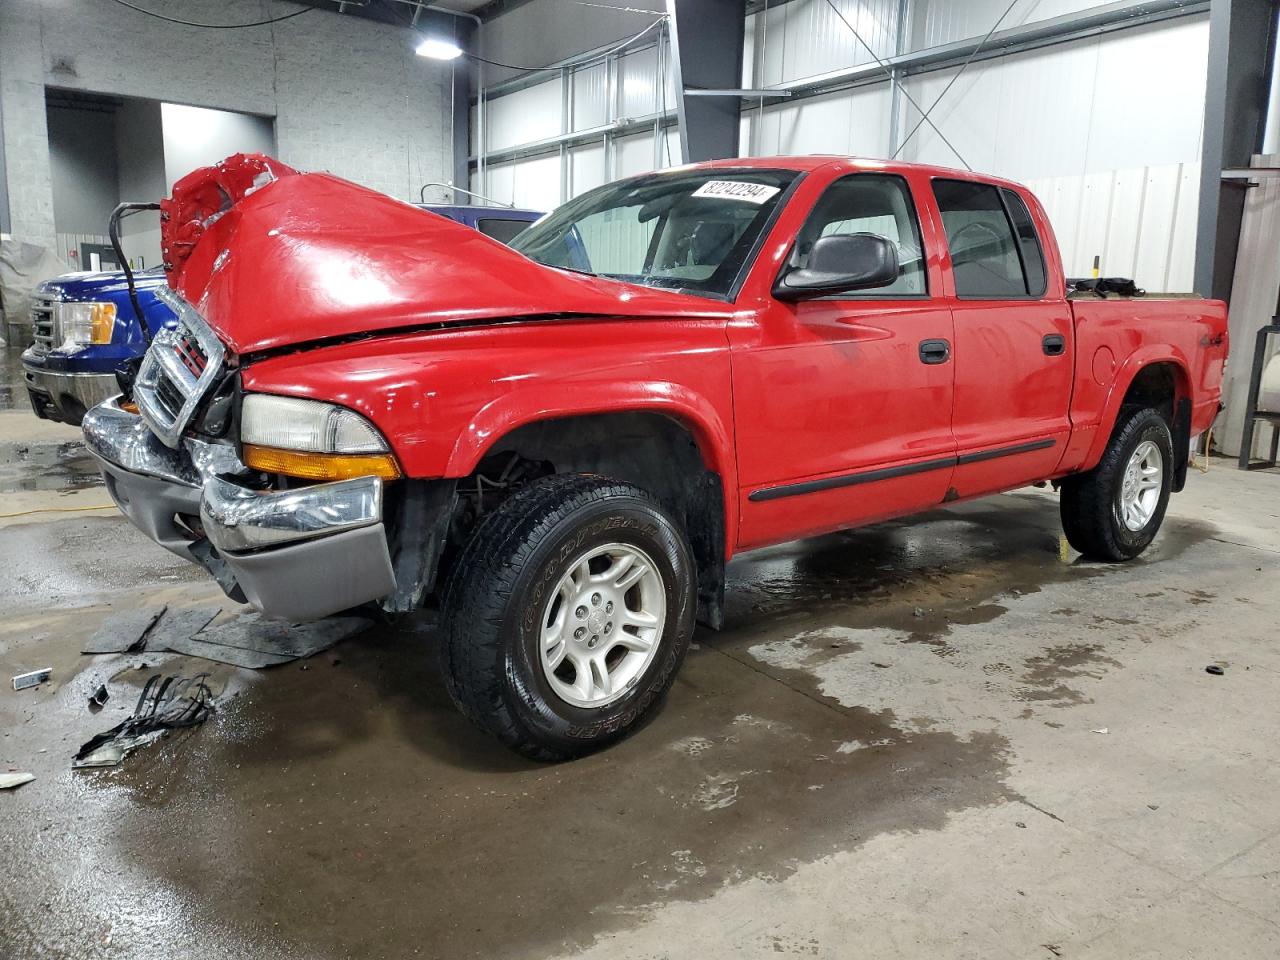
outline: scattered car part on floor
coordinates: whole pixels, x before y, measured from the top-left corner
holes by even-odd
[[[167,641],[166,650],[237,666],[255,669],[278,665],[307,657],[330,648],[340,641],[368,629],[373,621],[358,617],[334,617],[310,623],[298,624],[269,619],[253,612],[185,638],[176,636]]]
[[[50,679],[52,672],[52,667],[46,667],[12,677],[13,689],[16,691],[34,687]]]
[[[152,651],[174,650],[174,643],[180,643],[197,634],[210,624],[223,609],[219,607],[203,607],[199,608],[170,608],[151,629],[146,637],[146,644]]]
[[[7,773],[0,773],[0,789],[12,789],[29,782],[35,779],[34,775],[26,772],[11,772]]]
[[[201,673],[188,678],[175,675],[164,677],[157,674],[148,679],[143,688],[132,716],[109,730],[92,738],[82,746],[73,759],[73,769],[116,766],[135,749],[153,742],[169,730],[195,726],[207,719],[213,708],[213,694],[206,681],[211,674]]]
[[[89,708],[91,712],[96,712],[101,710],[109,698],[109,692],[105,684],[100,684],[94,692],[88,699]]]
[[[148,633],[167,610],[166,605],[119,612],[108,616],[82,647],[81,652],[85,654],[97,654],[139,652],[145,648]]]
[[[1205,668],[1206,673],[1216,676],[1223,676],[1225,673],[1225,669],[1221,665],[1211,664]]]

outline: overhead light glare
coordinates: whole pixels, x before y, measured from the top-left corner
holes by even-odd
[[[415,51],[417,55],[438,60],[454,60],[463,55],[463,50],[455,44],[446,40],[427,38],[418,45]]]

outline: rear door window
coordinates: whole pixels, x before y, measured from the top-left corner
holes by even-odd
[[[1027,293],[1032,296],[1042,296],[1046,289],[1046,273],[1042,250],[1033,220],[1027,207],[1021,196],[1013,190],[1003,189],[1002,195],[1016,234],[1027,283]]]
[[[1013,193],[988,184],[951,180],[935,180],[933,186],[946,233],[958,297],[985,299],[1015,299],[1040,296],[1045,288],[1045,271],[1033,224],[1024,203]],[[1005,194],[1016,200],[1022,227],[1015,233],[1013,213],[1006,208],[1006,198]]]

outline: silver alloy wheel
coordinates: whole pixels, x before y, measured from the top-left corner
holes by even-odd
[[[1117,506],[1119,518],[1130,531],[1137,532],[1145,528],[1156,511],[1161,496],[1164,465],[1160,448],[1150,440],[1139,443],[1131,456],[1122,477]]]
[[[540,656],[544,674],[553,691],[566,702],[582,708],[602,708],[626,694],[642,675],[657,653],[666,615],[665,588],[661,574],[649,556],[631,544],[613,543],[592,548],[571,562],[547,604],[541,621]]]

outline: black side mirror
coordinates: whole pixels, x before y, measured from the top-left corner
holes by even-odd
[[[881,287],[895,282],[900,274],[896,246],[885,238],[867,233],[820,237],[814,244],[806,267],[789,271],[779,278],[773,292],[776,299],[790,301],[809,299],[843,292]]]

